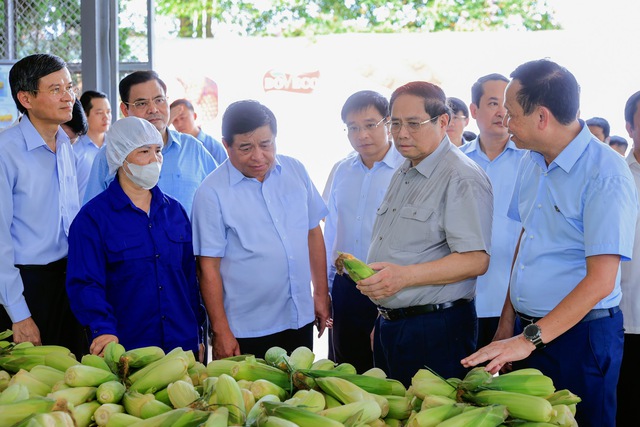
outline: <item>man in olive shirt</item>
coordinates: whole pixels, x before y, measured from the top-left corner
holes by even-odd
[[[417,370],[426,366],[444,377],[463,377],[466,371],[458,361],[476,347],[477,320],[474,302],[476,277],[488,270],[493,206],[491,183],[484,171],[452,144],[446,133],[450,113],[446,103],[446,96],[438,86],[425,82],[411,82],[395,90],[391,97],[391,114],[390,129],[396,148],[407,159],[393,177],[385,197],[378,211],[368,256],[369,265],[378,273],[358,283],[358,288],[378,305],[380,315],[376,323],[374,337],[374,351],[375,365],[387,371],[390,376],[408,385]]]

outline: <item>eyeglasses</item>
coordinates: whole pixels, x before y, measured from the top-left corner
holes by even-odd
[[[394,121],[387,122],[390,126],[390,132],[394,134],[399,133],[403,125],[405,126],[410,133],[414,133],[419,131],[422,125],[434,121],[440,117],[439,115],[421,122],[416,122],[410,121],[411,122]]]
[[[167,98],[162,96],[158,96],[150,100],[139,100],[132,103],[124,102],[123,103],[137,110],[146,110],[149,106],[152,101],[156,107],[159,107],[166,104]]]
[[[463,120],[467,119],[467,116],[463,116],[453,115],[452,117],[452,121],[456,121]]]
[[[69,87],[63,88],[59,85],[49,89],[37,90],[30,91],[36,93],[40,92],[44,92],[48,93],[52,96],[56,97],[61,96],[65,93],[70,95],[75,98],[79,92],[79,87],[72,85],[67,86]]]
[[[353,135],[357,134],[363,129],[367,132],[371,132],[379,126],[384,123],[385,119],[386,118],[382,118],[379,122],[375,123],[376,124],[372,123],[365,124],[362,128],[358,126],[354,125],[347,126],[345,129],[349,135]]]

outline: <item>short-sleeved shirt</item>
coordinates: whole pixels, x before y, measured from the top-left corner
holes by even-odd
[[[476,289],[476,309],[478,317],[500,317],[509,283],[513,258],[521,230],[521,224],[508,217],[507,213],[513,192],[520,160],[526,151],[517,148],[511,139],[507,142],[503,151],[491,161],[483,151],[478,138],[460,147],[461,151],[478,164],[487,174],[492,184],[494,200],[490,263],[487,272],[477,278]]]
[[[76,164],[78,179],[79,195],[81,202],[84,198],[84,194],[86,189],[94,159],[100,148],[86,135],[81,135],[76,142],[72,145],[76,158]]]
[[[382,201],[395,170],[402,164],[404,159],[392,145],[381,161],[374,163],[371,170],[364,164],[361,157],[358,153],[352,154],[339,162],[334,174],[328,200],[329,213],[325,221],[324,234],[327,257],[329,285],[331,289],[336,270],[334,264],[338,251],[349,253],[362,260],[366,259],[371,239],[373,224],[376,218],[376,211]]]
[[[238,338],[260,337],[290,329],[298,329],[312,322],[315,317],[311,286],[311,276],[308,237],[310,230],[316,228],[327,213],[326,207],[303,165],[293,158],[277,154],[274,166],[262,182],[245,176],[228,160],[205,179],[195,195],[192,215],[194,250],[196,255],[208,257],[221,258],[220,269],[223,284],[225,313],[232,333]]]
[[[217,140],[210,135],[206,133],[201,129],[196,138],[201,141],[204,146],[207,150],[213,157],[216,161],[218,165],[225,161],[229,157],[226,150],[222,143]]]
[[[412,265],[438,260],[452,253],[479,251],[490,253],[491,231],[493,204],[492,188],[488,177],[481,168],[464,154],[445,136],[435,151],[413,168],[407,159],[393,177],[385,197],[378,211],[367,261],[369,263],[382,261],[402,265]],[[460,299],[472,299],[475,295],[475,277],[458,282],[444,285],[409,286],[390,297],[373,301],[377,304],[389,308],[400,308],[417,305],[451,302]]]
[[[638,200],[635,184],[628,166],[620,155],[592,135],[581,120],[582,130],[548,166],[540,153],[529,152],[523,156],[508,215],[523,225],[523,232],[510,283],[511,302],[516,311],[535,317],[543,317],[561,302],[579,283],[586,275],[586,257],[607,254],[619,255],[623,261],[632,257]],[[620,274],[611,293],[596,304],[594,308],[610,308],[618,305],[621,297]]]

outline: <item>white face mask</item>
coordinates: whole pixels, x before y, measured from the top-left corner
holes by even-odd
[[[161,162],[154,162],[143,166],[130,163],[125,160],[131,173],[128,172],[123,168],[128,177],[136,184],[146,190],[153,188],[158,182],[161,169]]]

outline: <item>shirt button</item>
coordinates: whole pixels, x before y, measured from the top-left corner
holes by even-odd
[[[529,238],[532,239],[535,237],[532,235],[530,235]]]
[[[161,316],[161,319],[164,320],[166,319],[166,316],[162,315],[164,316]]]
[[[537,207],[539,209],[543,206],[540,204],[538,204]]]
[[[164,286],[160,285],[158,286],[159,290],[162,290],[164,288],[162,287]]]
[[[523,270],[524,269],[524,265],[520,265],[520,269]]]
[[[160,254],[156,254],[156,258],[159,258],[160,256]]]
[[[152,224],[150,222],[148,225],[149,228],[152,228]]]

